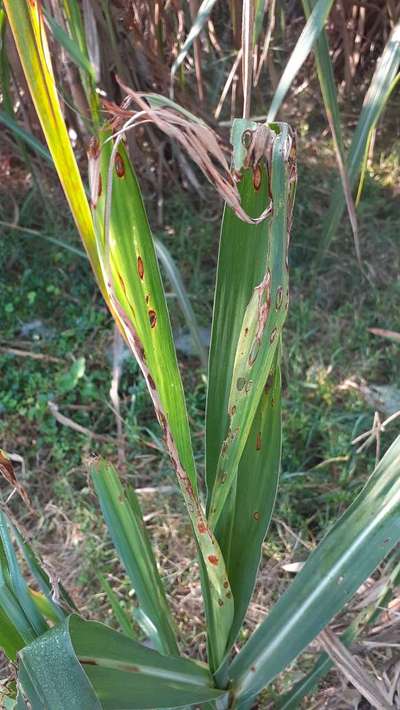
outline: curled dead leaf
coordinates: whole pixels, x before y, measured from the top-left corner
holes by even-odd
[[[0,449],[0,473],[5,479],[18,493],[27,506],[31,507],[30,499],[26,491],[22,485],[17,480],[13,465],[9,457],[6,452]]]

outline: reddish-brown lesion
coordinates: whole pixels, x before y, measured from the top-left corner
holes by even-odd
[[[144,277],[144,266],[143,261],[140,255],[137,258],[137,267],[139,276],[142,281]]]
[[[125,176],[125,166],[124,161],[120,153],[118,151],[115,156],[114,164],[115,166],[115,170],[118,177],[121,178]]]
[[[157,314],[155,310],[154,309],[150,309],[148,312],[150,326],[152,329],[156,327],[157,321]]]

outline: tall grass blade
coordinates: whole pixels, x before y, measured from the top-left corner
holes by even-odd
[[[207,22],[213,8],[217,0],[203,0],[200,6],[194,22],[171,68],[171,81],[173,81],[175,75],[188,53],[194,41],[199,35]]]
[[[400,437],[398,437],[381,460],[364,488],[349,508],[328,533],[267,617],[232,663],[230,675],[235,695],[243,702],[250,700],[296,657],[318,634],[351,597],[362,583],[396,544],[400,538]]]
[[[351,188],[353,190],[362,169],[364,156],[369,142],[369,138],[381,115],[397,82],[396,77],[400,63],[400,23],[398,23],[393,30],[378,62],[368,90],[365,96],[362,109],[352,140],[347,162],[347,171]],[[344,209],[341,187],[339,184],[334,191],[327,216],[323,224],[323,232],[319,252],[319,258],[323,256],[338,228]]]
[[[305,26],[287,63],[276,90],[267,116],[267,122],[274,121],[282,103],[292,83],[309,54],[313,46],[324,27],[324,25],[333,4],[333,0],[317,0],[317,1]]]
[[[122,563],[128,574],[141,606],[153,623],[158,633],[159,651],[172,655],[179,655],[174,627],[167,601],[150,542],[145,527],[138,500],[133,490],[130,491],[129,496],[125,493],[116,471],[112,465],[101,459],[94,459],[88,464],[92,479],[109,532]]]
[[[98,576],[101,587],[106,595],[111,607],[113,613],[119,625],[122,632],[127,636],[132,638],[136,638],[136,635],[132,627],[132,623],[128,615],[122,607],[117,595],[107,580],[101,575]]]
[[[173,288],[187,325],[191,335],[194,346],[199,356],[203,368],[206,369],[208,360],[207,353],[202,342],[196,317],[194,312],[180,273],[170,252],[159,239],[155,239],[155,246],[157,255]]]
[[[315,43],[314,50],[318,77],[328,123],[332,134],[335,152],[347,208],[352,229],[357,257],[361,265],[361,258],[358,233],[358,226],[355,206],[345,163],[345,155],[340,113],[337,98],[337,93],[332,63],[330,56],[327,35],[325,29],[322,29]],[[303,7],[308,20],[316,0],[302,0]]]
[[[14,119],[8,114],[1,110],[0,111],[0,122],[16,136],[20,139],[39,156],[53,165],[52,159],[48,151],[39,140],[34,137],[31,133],[27,131]]]
[[[90,76],[94,81],[95,75],[93,66],[86,55],[79,46],[52,17],[48,14],[45,14],[46,22],[50,28],[51,31],[54,38],[66,51],[71,59],[76,65]]]
[[[102,277],[97,251],[93,223],[88,202],[60,107],[43,21],[40,4],[35,0],[4,0],[4,5],[30,92],[53,160],[77,227],[85,246],[98,282],[104,296],[107,301],[107,294]]]
[[[13,544],[11,540],[8,521],[4,513],[0,510],[0,537],[8,567],[9,586],[11,590],[21,607],[32,628],[37,635],[44,633],[48,628],[47,624],[38,610],[30,595],[28,587],[19,567]]]

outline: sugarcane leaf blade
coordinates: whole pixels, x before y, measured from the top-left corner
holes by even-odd
[[[244,700],[254,696],[264,687],[300,653],[343,606],[400,539],[400,480],[400,437],[398,437],[379,463],[362,491],[312,554],[287,590],[233,662],[230,673],[237,696]]]

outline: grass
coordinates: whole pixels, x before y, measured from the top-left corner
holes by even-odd
[[[273,530],[264,548],[265,555],[249,623],[253,627],[270,601],[267,589],[281,589],[288,577],[281,567],[284,561],[302,560],[326,527],[351,501],[375,463],[374,445],[359,455],[350,441],[372,426],[374,411],[360,395],[360,384],[398,384],[400,380],[399,347],[367,332],[372,325],[400,331],[399,301],[398,204],[395,187],[400,175],[398,144],[388,155],[378,141],[376,156],[380,156],[368,177],[360,213],[360,242],[370,281],[364,278],[357,267],[350,229],[343,224],[319,273],[315,273],[311,262],[320,238],[320,226],[336,174],[334,156],[327,141],[300,137],[299,187],[291,249],[291,305],[285,334],[283,471]],[[12,507],[28,529],[35,527],[35,539],[87,614],[101,617],[107,606],[97,578],[97,569],[111,576],[125,605],[133,604],[128,585],[121,581],[115,555],[100,522],[83,466],[84,457],[94,450],[116,461],[116,423],[109,399],[112,359],[112,322],[98,294],[86,260],[44,239],[51,236],[79,248],[77,237],[51,173],[45,176],[49,199],[45,204],[34,189],[14,189],[13,196],[19,210],[19,225],[40,231],[41,237],[5,228],[0,266],[0,300],[4,305],[0,339],[0,432],[3,448],[25,457],[26,483],[38,514],[35,521],[14,497]],[[196,200],[196,211],[190,197],[182,193],[177,200],[166,201],[164,228],[154,228],[176,258],[202,328],[210,327],[217,250],[219,213],[207,212],[207,201]],[[198,575],[193,575],[187,519],[181,516],[180,498],[172,492],[162,496],[145,492],[141,494],[168,588],[174,587],[175,609],[186,645],[204,648],[204,640],[197,635],[201,616]],[[122,471],[140,488],[175,485],[144,383],[131,357],[123,362],[120,393],[127,457]],[[188,406],[197,458],[201,471],[206,384],[195,357],[181,354],[180,361],[188,392]],[[58,423],[48,408],[48,400],[56,403],[61,413],[97,435],[91,438]],[[179,333],[185,327],[173,296],[169,301],[174,332]],[[2,202],[0,220],[12,222],[13,216]],[[14,348],[41,355],[41,359],[12,354]],[[382,435],[383,450],[393,438],[393,429]]]

